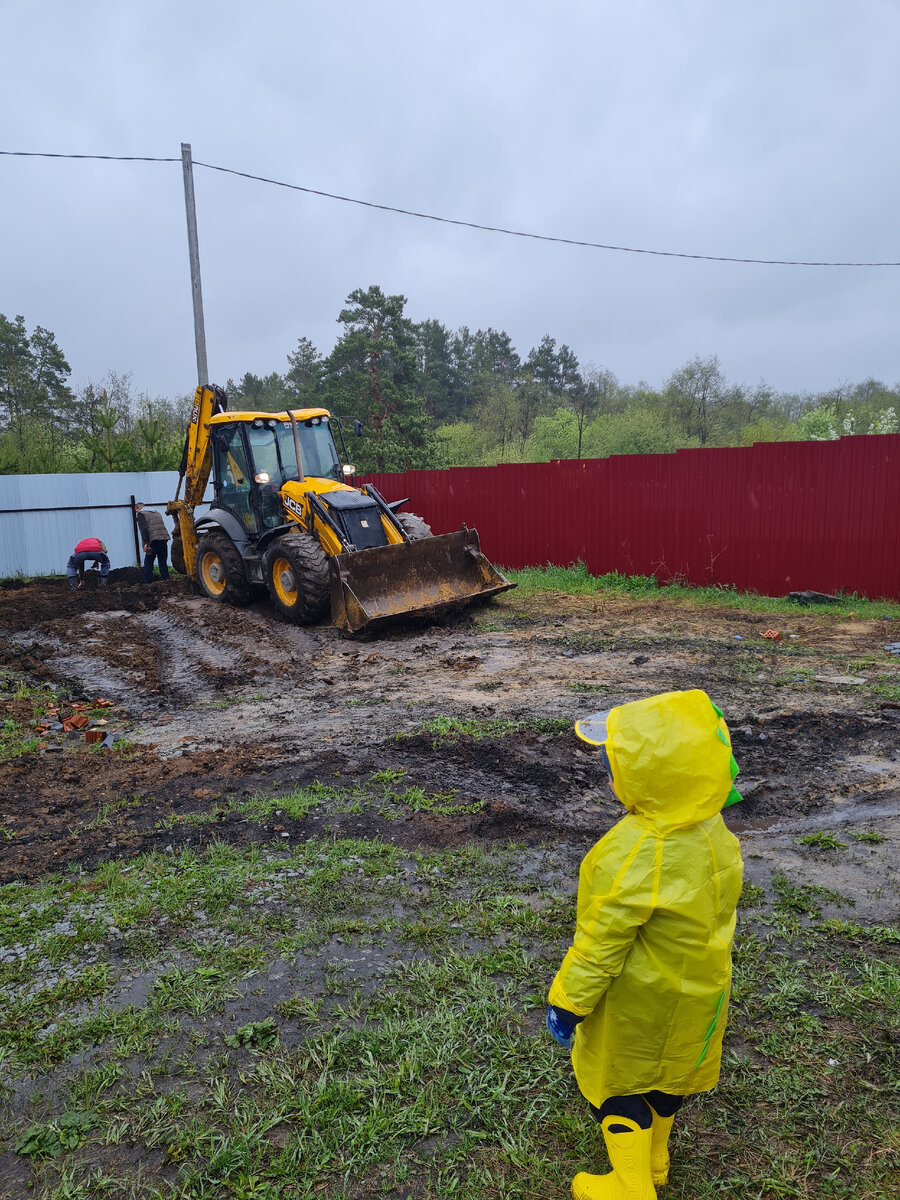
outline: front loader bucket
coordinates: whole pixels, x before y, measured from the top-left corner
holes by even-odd
[[[355,633],[398,618],[437,614],[516,586],[498,572],[481,552],[477,531],[465,529],[459,532],[339,555],[330,559],[330,577],[332,622],[345,632]]]

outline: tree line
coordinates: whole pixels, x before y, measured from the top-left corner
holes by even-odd
[[[231,409],[278,412],[288,407],[324,407],[348,422],[362,420],[365,436],[353,442],[352,456],[359,471],[390,471],[673,451],[685,447],[749,445],[761,441],[830,439],[849,434],[899,431],[900,388],[871,379],[818,393],[778,393],[763,383],[753,387],[728,382],[716,357],[695,357],[671,374],[661,388],[621,383],[609,369],[580,362],[571,349],[548,334],[522,358],[504,330],[449,329],[436,319],[414,322],[405,315],[406,298],[373,286],[351,292],[337,319],[342,331],[327,356],[303,335],[286,358],[287,369],[260,376],[250,372],[225,384]],[[30,334],[21,315],[11,320],[0,313],[0,473],[24,473],[177,469],[192,397],[156,398],[133,392],[131,376],[111,374],[74,392],[67,386],[71,369],[52,332],[37,325]]]

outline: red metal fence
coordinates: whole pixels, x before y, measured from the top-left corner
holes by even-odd
[[[900,599],[900,435],[851,436],[828,442],[766,443],[744,448],[681,450],[671,454],[618,456],[612,458],[367,476],[389,500],[410,496],[409,508],[425,518],[437,534],[458,529],[463,523],[478,529],[485,554],[496,564],[514,568],[552,563],[565,566],[581,559],[592,573],[656,574],[661,581],[679,578],[694,584],[725,584],[772,595],[806,589]]]

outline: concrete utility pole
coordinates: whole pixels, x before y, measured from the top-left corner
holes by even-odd
[[[190,144],[181,143],[183,170],[193,305],[195,339],[198,375],[198,383],[204,387],[209,383],[201,285],[199,253],[191,151]]]

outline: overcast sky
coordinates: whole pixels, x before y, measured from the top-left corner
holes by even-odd
[[[897,131],[900,93],[900,4],[895,0],[762,0],[741,4],[710,0],[384,0],[378,5],[351,0],[139,0],[0,0],[0,150],[179,157],[181,141],[191,143],[195,160],[367,201],[468,221],[572,239],[691,254],[774,259],[900,261]],[[610,368],[622,382],[658,385],[693,356],[718,355],[729,381],[804,392],[874,377],[897,384],[900,269],[739,265],[605,251],[516,238],[395,215],[194,168],[210,378],[281,371],[301,335],[327,354],[338,334],[337,316],[350,290],[375,284],[406,297],[409,318],[507,331],[523,358],[546,332],[572,347],[582,364]],[[54,330],[79,386],[110,371],[131,372],[135,390],[173,397],[193,390],[196,373],[181,164],[67,161],[0,157],[0,312]]]

